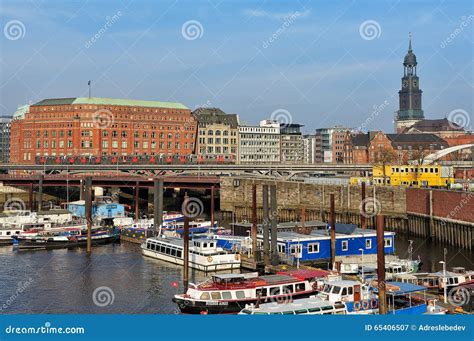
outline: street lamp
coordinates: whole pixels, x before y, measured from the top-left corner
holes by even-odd
[[[364,255],[364,249],[361,248],[357,249],[361,252],[361,256],[362,270],[362,280],[364,280],[364,257],[363,259]]]
[[[447,304],[447,289],[446,272],[446,263],[447,262],[443,261],[438,262],[443,265],[443,278],[444,296],[444,303]]]

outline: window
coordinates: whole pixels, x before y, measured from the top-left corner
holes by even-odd
[[[384,238],[384,247],[392,247],[392,239],[390,238]]]
[[[245,298],[245,292],[243,291],[236,291],[236,297],[237,299],[241,299]]]
[[[203,294],[202,292],[200,299],[203,300],[209,300],[210,298],[210,296],[208,292],[204,292]]]
[[[319,253],[319,243],[309,243],[308,246],[308,253]]]
[[[371,249],[372,244],[372,240],[370,239],[366,239],[365,242],[365,248],[367,249]]]
[[[280,287],[273,287],[271,288],[270,289],[270,294],[271,296],[275,296],[280,295]]]
[[[277,244],[278,251],[279,253],[283,253],[284,254],[286,250],[285,245],[283,244]]]
[[[349,241],[345,240],[343,241],[342,242],[342,251],[347,251],[348,249],[348,242]]]
[[[212,292],[211,294],[211,298],[214,300],[219,300],[221,299],[221,295],[220,292]]]
[[[222,298],[225,299],[232,299],[232,297],[231,292],[227,291],[223,291],[225,292],[222,292]]]
[[[287,286],[283,286],[283,293],[293,293],[293,285],[285,285]]]

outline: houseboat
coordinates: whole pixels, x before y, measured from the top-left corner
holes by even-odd
[[[329,315],[346,314],[347,310],[345,302],[330,302],[326,300],[323,300],[315,296],[311,296],[308,298],[302,298],[295,300],[293,300],[285,304],[281,304],[277,302],[251,304],[247,305],[243,310],[239,312],[239,315]]]
[[[228,252],[218,247],[216,241],[211,239],[203,238],[190,241],[189,252],[189,267],[206,272],[210,271],[229,270],[240,269],[241,261],[240,254]],[[146,239],[146,242],[142,244],[142,255],[181,265],[184,265],[184,243],[183,239],[174,237],[154,237]]]
[[[315,294],[318,288],[317,281],[325,276],[327,276],[328,272],[315,270],[301,270],[294,272],[283,272],[273,275],[258,276],[258,273],[236,274],[217,274],[213,276],[211,280],[196,285],[191,283],[186,293],[187,294],[175,295],[173,300],[178,306],[182,313],[201,314],[215,314],[230,313],[234,314],[238,313],[249,304],[265,303],[274,301],[283,303],[293,299],[308,297]]]
[[[313,262],[320,263],[330,261],[330,228],[313,230],[308,234],[304,234],[293,232],[278,232],[277,247],[280,258],[285,262],[290,264],[294,264],[298,262]],[[352,224],[336,224],[336,260],[340,259],[344,265],[346,257],[360,256],[362,248],[364,252],[364,258],[376,257],[377,250],[376,231],[367,229],[361,229]],[[384,232],[384,248],[386,256],[395,253],[394,240],[395,232]],[[259,234],[257,237],[257,241],[259,248],[263,249],[263,235]]]

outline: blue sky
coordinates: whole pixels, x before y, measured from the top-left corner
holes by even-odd
[[[87,96],[87,80],[92,79],[93,96],[182,102],[192,109],[201,106],[219,107],[229,113],[238,113],[242,120],[253,123],[270,116],[275,110],[282,109],[290,112],[293,122],[305,124],[304,131],[311,132],[316,128],[339,124],[357,128],[365,122],[368,129],[392,131],[394,111],[398,108],[398,92],[403,71],[402,62],[408,46],[408,32],[413,32],[413,47],[418,59],[418,72],[423,93],[423,107],[427,118],[445,117],[451,111],[461,109],[470,114],[473,123],[473,47],[474,9],[471,1],[219,1],[215,0],[177,1],[2,1],[0,5],[1,34],[0,41],[1,72],[0,115],[10,115],[18,105],[35,102],[43,98]],[[384,107],[374,115],[374,107]],[[361,25],[369,28],[361,33]],[[182,30],[190,25],[190,31]]]

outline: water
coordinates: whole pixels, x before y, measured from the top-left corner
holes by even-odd
[[[173,314],[178,312],[172,300],[173,295],[182,292],[182,267],[142,256],[139,245],[126,243],[94,247],[91,257],[86,255],[85,249],[36,251],[14,251],[12,247],[0,247],[0,262],[1,266],[0,281],[2,285],[0,291],[0,313],[90,313]],[[430,271],[440,270],[442,265],[437,263],[443,259],[443,246],[428,243],[420,239],[414,238],[414,257],[420,255],[423,261],[423,270]],[[447,261],[448,267],[459,266],[474,269],[472,252],[448,247]],[[403,236],[396,236],[397,255],[407,258],[408,240]],[[204,273],[190,269],[190,282],[198,282],[205,280]],[[96,304],[94,300],[94,291],[96,291]]]

